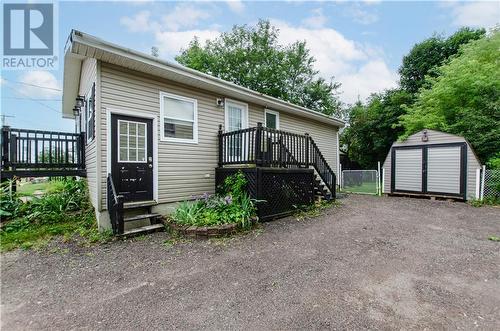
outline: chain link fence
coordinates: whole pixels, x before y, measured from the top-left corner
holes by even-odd
[[[500,169],[484,169],[484,174],[482,198],[485,199],[500,199]]]
[[[377,170],[342,170],[341,186],[341,190],[345,192],[353,193],[370,194],[379,194],[379,176]]]

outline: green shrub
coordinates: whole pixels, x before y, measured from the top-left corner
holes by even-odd
[[[236,223],[242,228],[248,228],[251,224],[251,220],[256,214],[256,209],[254,203],[246,191],[247,182],[243,172],[240,172],[227,178],[221,188],[219,194],[211,195],[207,193],[196,198],[195,202],[190,202],[186,201],[180,204],[173,215],[173,219],[180,224],[198,226],[211,226]]]
[[[6,222],[0,231],[0,247],[2,251],[20,247],[29,248],[42,241],[47,242],[53,235],[64,235],[70,237],[74,234],[78,234],[92,242],[100,238],[107,237],[107,234],[101,235],[97,229],[93,209],[89,200],[86,182],[82,180],[67,180],[58,183],[51,192],[40,197],[35,197],[30,201],[24,203],[14,194],[6,194],[6,190],[2,190],[1,202],[2,206],[2,213],[9,212],[11,220]]]
[[[246,190],[248,183],[245,176],[242,171],[239,171],[235,174],[227,177],[222,185],[222,194],[226,196],[230,196],[235,199],[238,199],[243,196],[248,195]]]
[[[7,181],[0,185],[0,217],[4,220],[13,219],[25,213],[26,209],[26,206],[18,196],[16,193],[11,191],[11,181]]]
[[[481,207],[485,205],[499,206],[500,204],[500,197],[486,197],[482,200],[470,200],[469,202],[472,206],[477,207]]]

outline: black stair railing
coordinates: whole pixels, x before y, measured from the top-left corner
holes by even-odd
[[[124,198],[122,195],[118,195],[115,188],[111,174],[108,174],[107,179],[107,207],[112,227],[113,234],[124,234],[124,210],[123,206],[124,202]]]
[[[310,165],[313,166],[316,171],[324,183],[331,193],[332,197],[336,197],[336,176],[318,147],[314,141],[311,137],[309,137],[310,151],[309,150]]]
[[[250,128],[228,132],[223,132],[220,125],[218,138],[219,142],[219,157],[218,164],[220,168],[225,165],[246,164],[253,164],[264,167],[305,168],[313,167],[333,196],[335,196],[336,178],[335,174],[331,168],[315,142],[308,134],[302,135],[284,131],[263,127],[261,122],[258,126]]]
[[[280,160],[283,162],[279,162],[286,168],[298,168],[299,166],[299,162],[286,146],[284,144],[282,140],[280,140],[276,143],[274,143],[278,146],[280,153]]]

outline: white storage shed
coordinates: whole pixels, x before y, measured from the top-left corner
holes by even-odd
[[[383,193],[392,194],[419,195],[456,198],[466,200],[479,198],[479,173],[481,166],[479,161],[470,145],[463,137],[434,130],[423,130],[410,136],[404,142],[396,142],[392,145],[383,165]]]

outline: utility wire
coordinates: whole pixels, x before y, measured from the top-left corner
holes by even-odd
[[[29,99],[27,100],[38,101],[62,101],[62,99],[39,99],[35,98],[17,97],[3,97],[3,99],[9,99],[24,100]]]
[[[14,81],[9,79],[3,78],[3,80],[8,81],[12,83],[21,84],[34,87],[51,90],[57,91],[61,92],[62,90],[60,89],[48,87],[38,85],[34,84],[27,83],[18,81]]]
[[[29,99],[51,110],[57,113],[61,114],[62,112],[54,108],[32,98],[23,92],[19,90],[15,90],[15,89],[7,85],[4,85],[8,88],[15,92],[20,93],[25,96]]]

